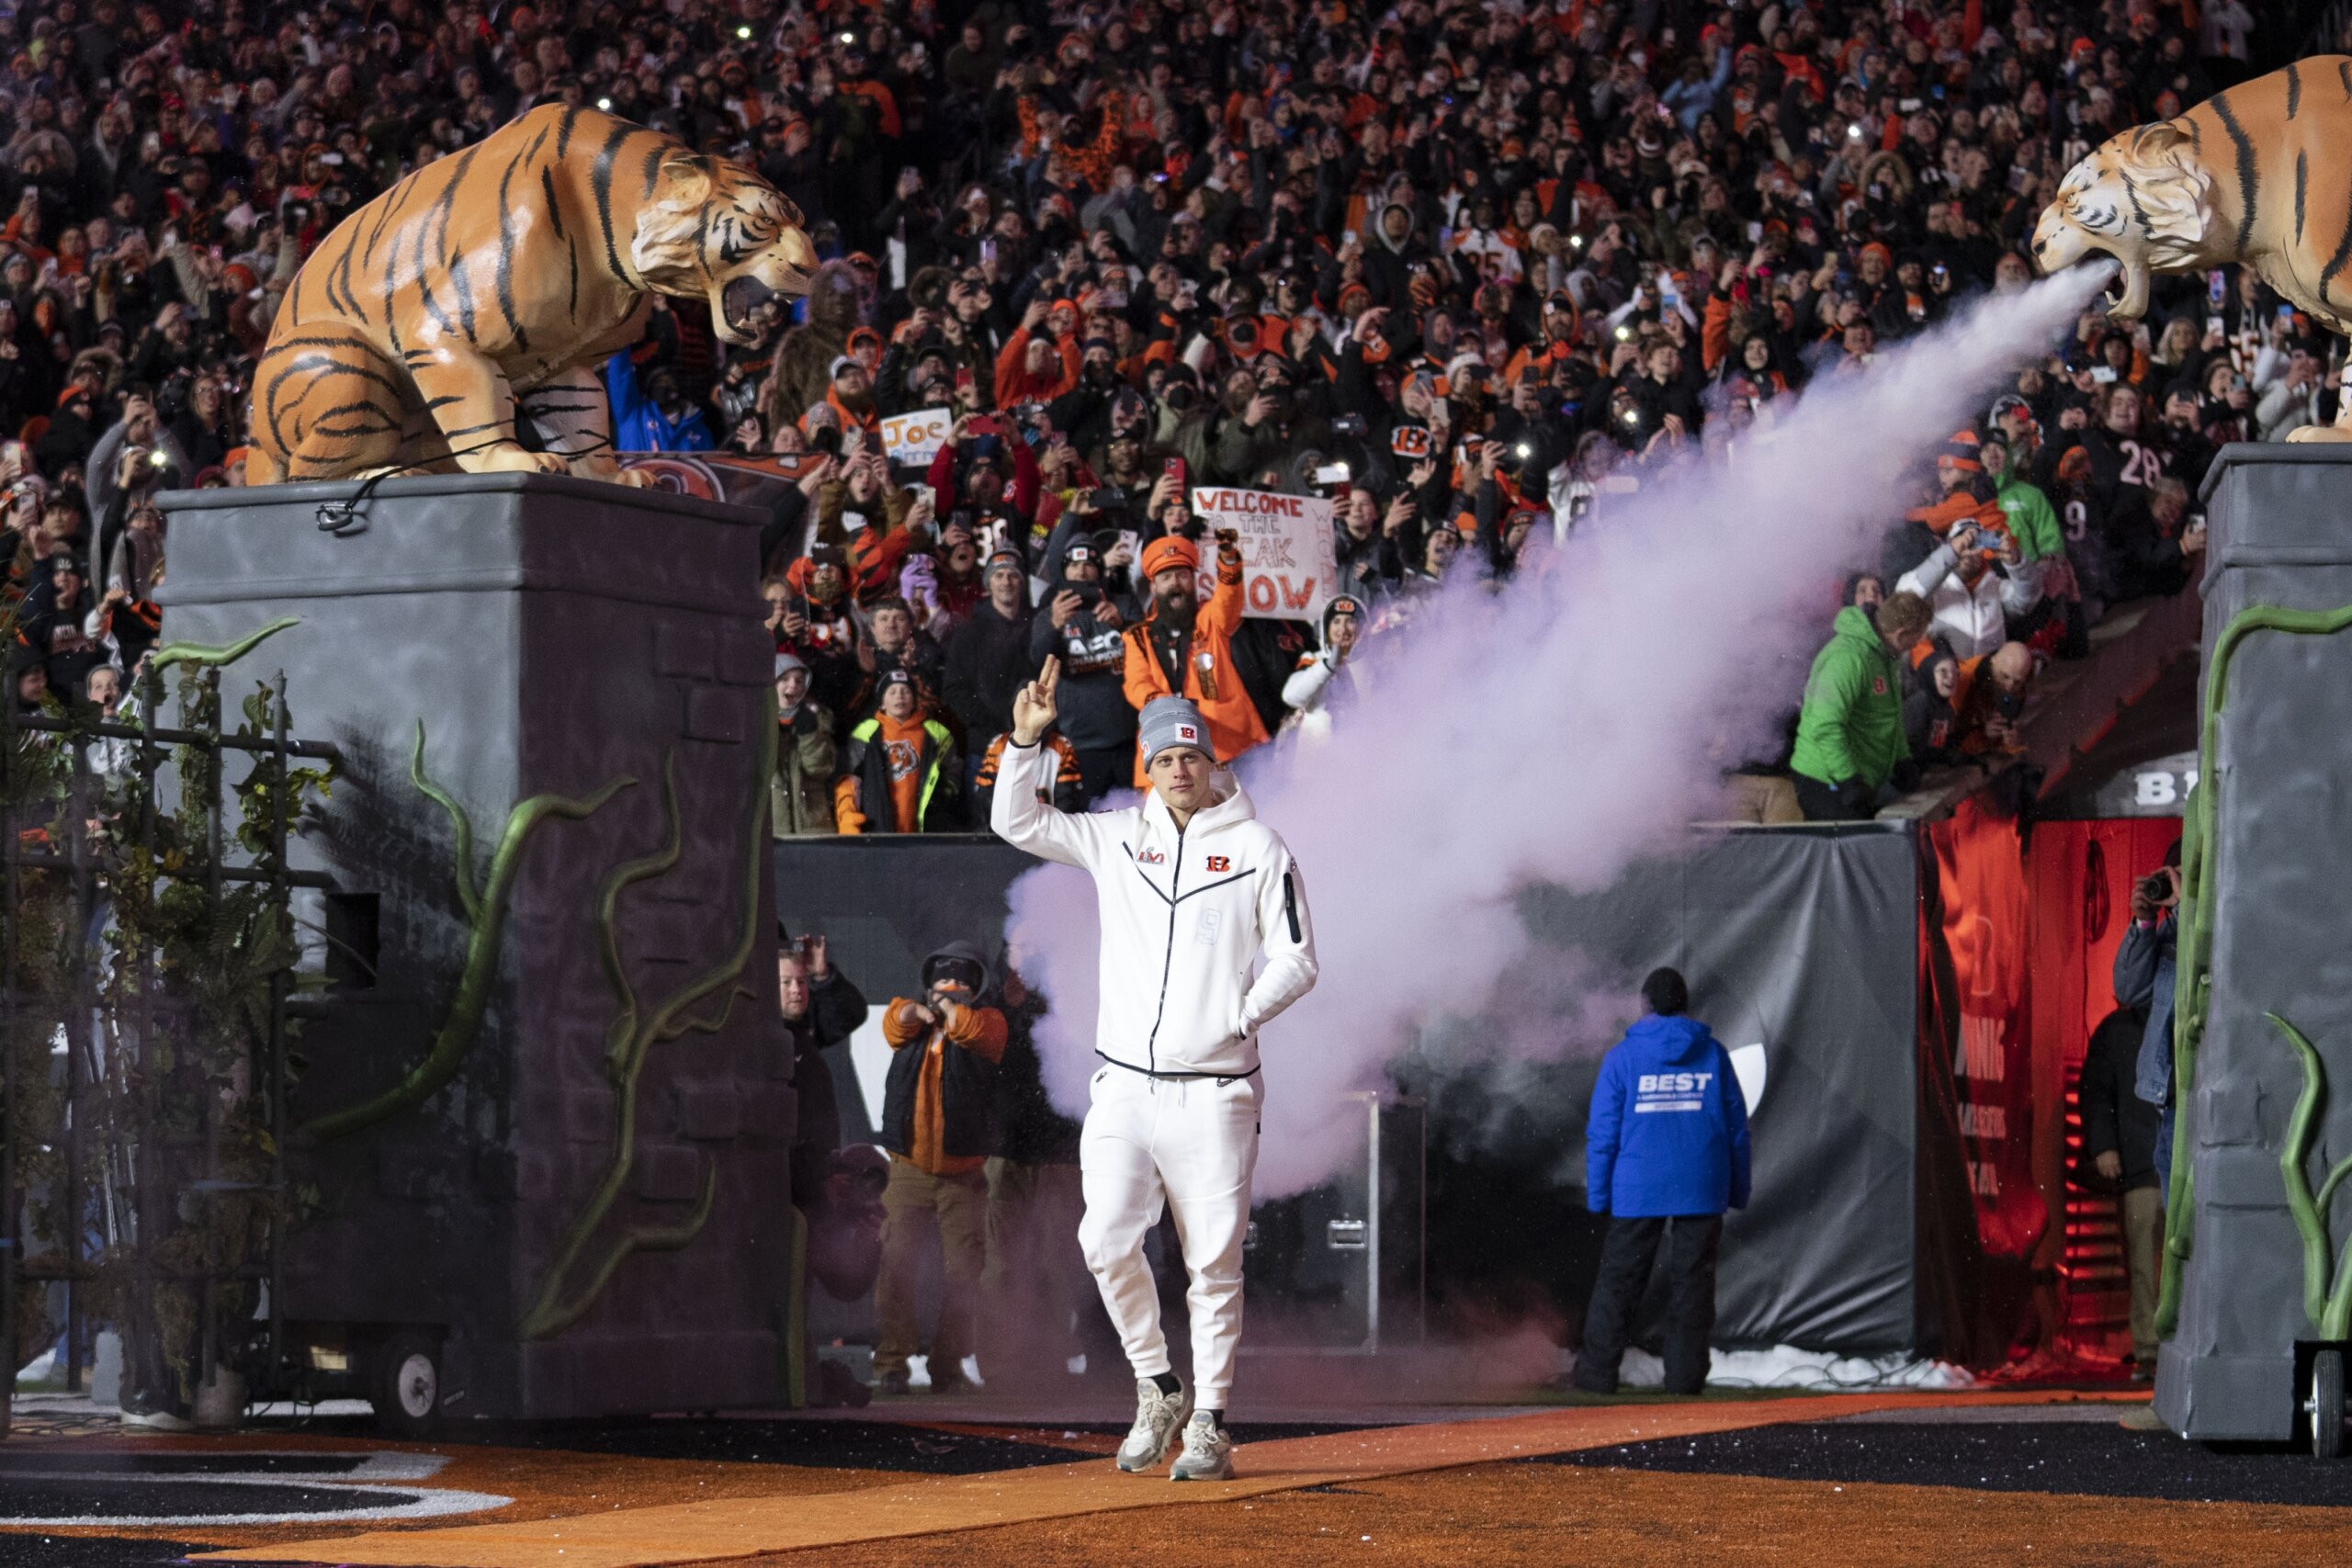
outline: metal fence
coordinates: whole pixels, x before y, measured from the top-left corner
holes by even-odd
[[[297,762],[337,764],[334,747],[290,738],[283,673],[243,704],[244,722],[232,731],[222,724],[221,668],[244,649],[161,649],[143,670],[132,712],[109,719],[89,705],[21,712],[16,689],[0,695],[0,1342],[11,1381],[27,1358],[19,1293],[29,1283],[62,1292],[64,1386],[82,1390],[94,1291],[127,1339],[201,1379],[244,1350],[257,1314],[243,1288],[266,1290],[268,1364],[281,1359],[283,1238],[289,1214],[284,1158],[289,1022],[298,1010],[292,888],[331,886],[326,875],[293,870],[287,853],[306,781],[324,779]],[[251,1218],[231,1246],[215,1245],[213,1218],[229,1202]],[[177,725],[163,725],[165,670],[177,664]],[[267,1156],[224,1164],[230,1145]],[[253,764],[243,780],[228,780],[232,757]]]

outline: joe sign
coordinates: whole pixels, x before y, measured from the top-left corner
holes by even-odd
[[[885,451],[891,462],[914,467],[928,467],[945,440],[953,423],[952,410],[943,407],[915,412],[883,420],[881,432]]]
[[[1334,503],[1329,500],[1224,487],[1196,487],[1192,492],[1192,508],[1211,530],[1228,528],[1238,532],[1244,570],[1244,615],[1259,618],[1304,620],[1319,626],[1323,604],[1332,594],[1337,573],[1333,529]],[[1204,592],[1213,585],[1214,552],[1204,539]]]

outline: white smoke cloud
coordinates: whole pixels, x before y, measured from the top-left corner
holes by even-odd
[[[1509,895],[1533,883],[1597,889],[1713,808],[1727,732],[1738,756],[1792,701],[1826,630],[1823,588],[1845,561],[1875,559],[1877,536],[1899,511],[1907,466],[1981,412],[1996,381],[2066,327],[2105,283],[2104,270],[2080,268],[1980,306],[1940,331],[1881,355],[1864,374],[1820,378],[1772,431],[1747,436],[1726,463],[1689,462],[1578,532],[1544,576],[1526,575],[1499,595],[1464,579],[1370,654],[1371,695],[1341,714],[1323,746],[1252,754],[1238,769],[1261,818],[1283,834],[1299,863],[1315,919],[1322,980],[1261,1039],[1267,1092],[1256,1194],[1268,1199],[1315,1186],[1354,1152],[1362,1125],[1340,1096],[1382,1086],[1385,1067],[1426,1017],[1485,1006],[1526,944]],[[1097,948],[1093,892],[1083,873],[1047,864],[1014,884],[1008,932],[1026,975],[1055,1004],[1039,1030],[1048,1089],[1057,1105],[1080,1114],[1093,1059]],[[1512,1033],[1515,1051],[1544,1036],[1540,1001]]]

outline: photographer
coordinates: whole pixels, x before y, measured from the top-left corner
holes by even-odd
[[[132,386],[125,393],[119,420],[99,437],[85,467],[92,515],[104,519],[119,493],[134,498],[187,483],[197,470],[174,436],[162,426],[153,395],[145,387]]]
[[[2139,1099],[2160,1109],[2153,1156],[2159,1190],[2169,1193],[2174,1127],[2173,1026],[2176,953],[2180,890],[2180,840],[2174,840],[2157,869],[2135,883],[2131,898],[2131,920],[2115,954],[2112,982],[2117,1007],[2146,1010],[2147,1020],[2138,1050],[2133,1089]]]
[[[996,1152],[997,1072],[1009,1036],[1005,1015],[991,1000],[987,963],[977,945],[958,941],[937,950],[922,964],[923,996],[894,998],[884,1013],[883,1035],[893,1054],[887,1077],[881,1141],[891,1155],[876,1308],[880,1329],[875,1359],[876,1388],[886,1394],[909,1391],[909,1359],[919,1346],[917,1276],[923,1252],[938,1246],[944,1282],[938,1318],[930,1344],[931,1389],[935,1393],[956,1393],[965,1382],[961,1362],[977,1348],[974,1322],[986,1258],[987,1157]]]
[[[1110,790],[1131,783],[1137,716],[1122,690],[1123,630],[1132,616],[1132,605],[1103,584],[1104,549],[1099,536],[1079,536],[1063,547],[1058,558],[1060,570],[1039,615],[1031,620],[1027,655],[1032,669],[1041,667],[1048,656],[1059,657],[1062,670],[1059,732],[1073,750],[1080,782],[1079,803],[1069,809],[1085,810]],[[1126,545],[1113,536],[1112,553],[1123,551]]]
[[[830,964],[826,937],[815,933],[779,942],[778,967],[780,1013],[791,1050],[798,1118],[792,1156],[792,1184],[795,1204],[812,1213],[822,1206],[832,1189],[831,1166],[842,1139],[834,1078],[823,1052],[846,1042],[866,1021],[868,1003],[858,988]]]
[[[1932,610],[1928,635],[1940,638],[1962,660],[1988,656],[2005,643],[2009,617],[2025,617],[2040,601],[2038,570],[2024,561],[2016,539],[2003,528],[1988,529],[1974,522],[1958,523],[1924,561],[1901,576],[1894,584],[1897,592],[1915,594],[1927,601]]]
[[[1007,415],[992,414],[958,414],[926,476],[935,512],[944,517],[968,510],[975,537],[987,542],[987,548],[1011,547],[1020,552],[1035,513],[1043,478],[1033,449]]]
[[[194,465],[190,475],[222,463],[228,452],[238,444],[228,387],[220,377],[199,372],[191,378],[176,378],[157,396],[158,419],[168,421],[167,427],[179,451]]]
[[[791,1158],[791,1200],[807,1225],[806,1267],[808,1278],[837,1301],[856,1302],[873,1288],[880,1268],[881,1196],[887,1178],[869,1145],[843,1150],[836,1079],[824,1053],[843,1044],[866,1020],[869,1006],[859,989],[830,964],[826,936],[812,933],[795,940],[780,933],[778,956],[779,1010],[790,1047],[797,1114]],[[871,1395],[834,1363],[816,1362],[814,1385],[806,1391],[811,1405],[865,1404]],[[806,1362],[813,1361],[803,1322],[797,1351]]]

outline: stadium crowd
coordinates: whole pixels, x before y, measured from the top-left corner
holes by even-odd
[[[2023,243],[2067,166],[2108,133],[2189,106],[2248,72],[2256,21],[2243,0],[1737,4],[1408,0],[1386,10],[1264,0],[582,1],[570,8],[463,0],[34,0],[0,18],[13,207],[0,231],[0,390],[17,702],[86,693],[93,671],[130,669],[154,637],[166,539],[159,488],[240,482],[249,372],[297,266],[332,226],[404,175],[548,101],[611,109],[755,167],[797,205],[824,263],[811,296],[745,349],[718,344],[698,302],[657,300],[644,341],[605,367],[622,447],[761,454],[784,479],[763,544],[783,724],[776,831],[914,831],[981,825],[1015,686],[1050,652],[1063,660],[1060,789],[1072,805],[1130,781],[1136,706],[1170,690],[1199,701],[1225,755],[1333,718],[1367,678],[1352,658],[1451,574],[1508,581],[1683,454],[1716,461],[1820,378],[1847,374],[1979,295],[2028,285]],[[2199,547],[2191,499],[2217,446],[2334,417],[2335,341],[2244,275],[2164,279],[2144,326],[2092,316],[1939,453],[1874,560],[1822,595],[1836,619],[1787,754],[1747,769],[1758,817],[1867,815],[1912,765],[2003,750],[2037,665],[2077,653],[2108,605],[2179,589]],[[1204,483],[1329,496],[1342,590],[1317,625],[1242,615],[1237,560],[1187,502]],[[953,428],[927,464],[891,461],[883,420],[945,408]]]

